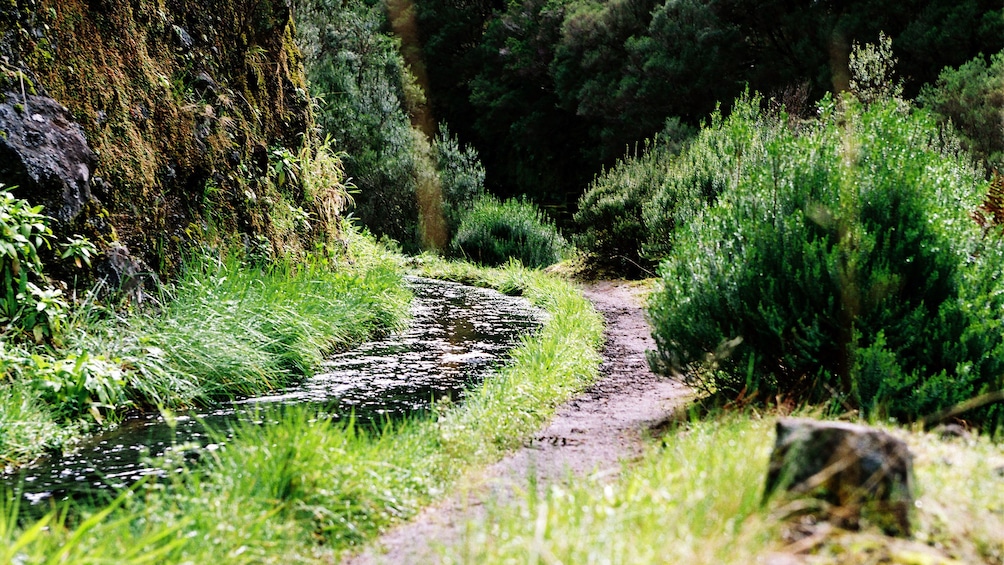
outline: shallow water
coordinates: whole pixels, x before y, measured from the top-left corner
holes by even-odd
[[[327,358],[320,373],[276,394],[239,400],[212,410],[185,413],[166,422],[163,416],[130,418],[113,430],[92,439],[76,451],[24,469],[2,482],[20,489],[24,498],[33,504],[76,497],[98,497],[112,493],[150,474],[164,474],[162,468],[149,465],[149,458],[184,449],[184,457],[198,458],[200,451],[219,448],[210,438],[226,437],[226,431],[237,421],[258,419],[263,408],[309,404],[335,419],[353,416],[358,421],[377,421],[426,410],[438,399],[462,400],[464,392],[485,378],[522,336],[541,326],[543,313],[523,298],[506,296],[494,291],[440,281],[409,277],[408,284],[413,291],[412,320],[406,330]],[[207,434],[206,426],[223,434]]]

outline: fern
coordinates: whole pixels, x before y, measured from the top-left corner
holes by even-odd
[[[994,169],[992,179],[983,203],[975,210],[971,213],[971,217],[984,229],[984,236],[991,230],[995,228],[1002,228],[1002,233],[1004,233],[1004,176],[998,171]]]

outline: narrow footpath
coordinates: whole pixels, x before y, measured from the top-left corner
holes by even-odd
[[[565,482],[571,477],[595,476],[614,478],[620,473],[623,464],[642,455],[644,433],[663,422],[690,394],[681,383],[651,373],[645,358],[645,351],[654,347],[637,287],[621,281],[601,281],[583,285],[583,293],[606,319],[606,337],[600,381],[559,409],[550,424],[520,449],[490,467],[471,482],[460,486],[457,494],[424,510],[411,521],[389,531],[361,553],[343,561],[350,565],[404,565],[437,563],[440,547],[458,544],[467,521],[485,519],[485,503],[505,502],[535,483],[541,491],[552,484]]]

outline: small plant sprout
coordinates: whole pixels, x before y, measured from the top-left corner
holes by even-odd
[[[77,268],[81,268],[85,265],[91,267],[91,257],[97,254],[97,248],[86,236],[74,235],[65,243],[60,244],[62,251],[60,259],[71,259]]]

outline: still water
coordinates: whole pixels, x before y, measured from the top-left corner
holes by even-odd
[[[540,327],[544,314],[523,298],[506,296],[495,291],[428,279],[409,277],[407,281],[414,294],[411,322],[406,330],[329,357],[323,364],[320,373],[276,394],[237,400],[215,409],[189,412],[168,420],[161,416],[129,418],[112,431],[93,438],[74,452],[43,461],[1,482],[20,490],[24,498],[32,504],[81,496],[93,496],[129,485],[147,475],[163,473],[159,467],[151,466],[148,460],[184,446],[186,457],[198,457],[198,451],[219,449],[219,440],[236,421],[258,420],[265,408],[309,404],[334,419],[353,417],[359,422],[376,421],[428,410],[433,401],[445,398],[461,402],[466,391],[480,382],[501,362],[520,337]],[[222,433],[208,434],[207,427]]]

